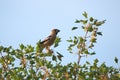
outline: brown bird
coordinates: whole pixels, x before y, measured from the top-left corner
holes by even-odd
[[[57,29],[52,29],[50,35],[46,38],[40,43],[43,49],[45,48],[47,53],[54,53],[52,52],[54,51],[50,50],[50,46],[52,46],[56,38],[56,35],[59,34],[57,33],[61,31]]]

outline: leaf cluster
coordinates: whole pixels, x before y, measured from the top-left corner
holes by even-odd
[[[80,24],[81,22],[82,26],[78,27],[72,27],[72,31],[77,29],[81,29],[81,27],[84,33],[84,35],[82,36],[74,36],[72,39],[71,36],[69,40],[66,41],[70,43],[69,47],[68,45],[68,50],[70,53],[74,53],[73,49],[77,49],[78,51],[77,53],[79,58],[78,59],[78,65],[80,62],[81,57],[89,55],[94,55],[96,54],[95,51],[93,51],[94,44],[97,42],[97,36],[100,35],[102,36],[102,32],[101,32],[98,30],[101,25],[105,23],[106,20],[104,20],[100,21],[92,17],[89,17],[87,13],[85,12],[81,15],[83,15],[85,19],[79,20],[78,19],[74,22],[78,24]]]

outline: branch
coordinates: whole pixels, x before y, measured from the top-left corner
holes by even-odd
[[[84,48],[86,47],[82,45],[82,46],[78,54],[78,59],[77,63],[79,66],[80,62],[82,56],[81,55],[83,48]],[[84,44],[85,42],[87,37],[88,31],[86,31],[84,38]],[[82,44],[83,44],[83,43],[82,42]]]

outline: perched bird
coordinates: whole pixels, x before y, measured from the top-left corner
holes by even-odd
[[[50,35],[41,42],[40,43],[43,49],[45,48],[47,53],[54,53],[52,52],[54,51],[50,50],[50,46],[53,45],[54,42],[56,38],[56,35],[59,34],[57,33],[61,31],[57,29],[52,29]]]

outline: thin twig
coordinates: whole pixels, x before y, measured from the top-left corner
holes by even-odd
[[[85,41],[86,40],[88,32],[87,30],[84,37]]]
[[[79,53],[78,54],[78,59],[77,63],[79,66],[80,62],[82,56],[81,55],[83,47],[84,47],[86,46],[82,46]],[[87,36],[88,32],[87,30],[84,37],[84,41],[86,41]]]

